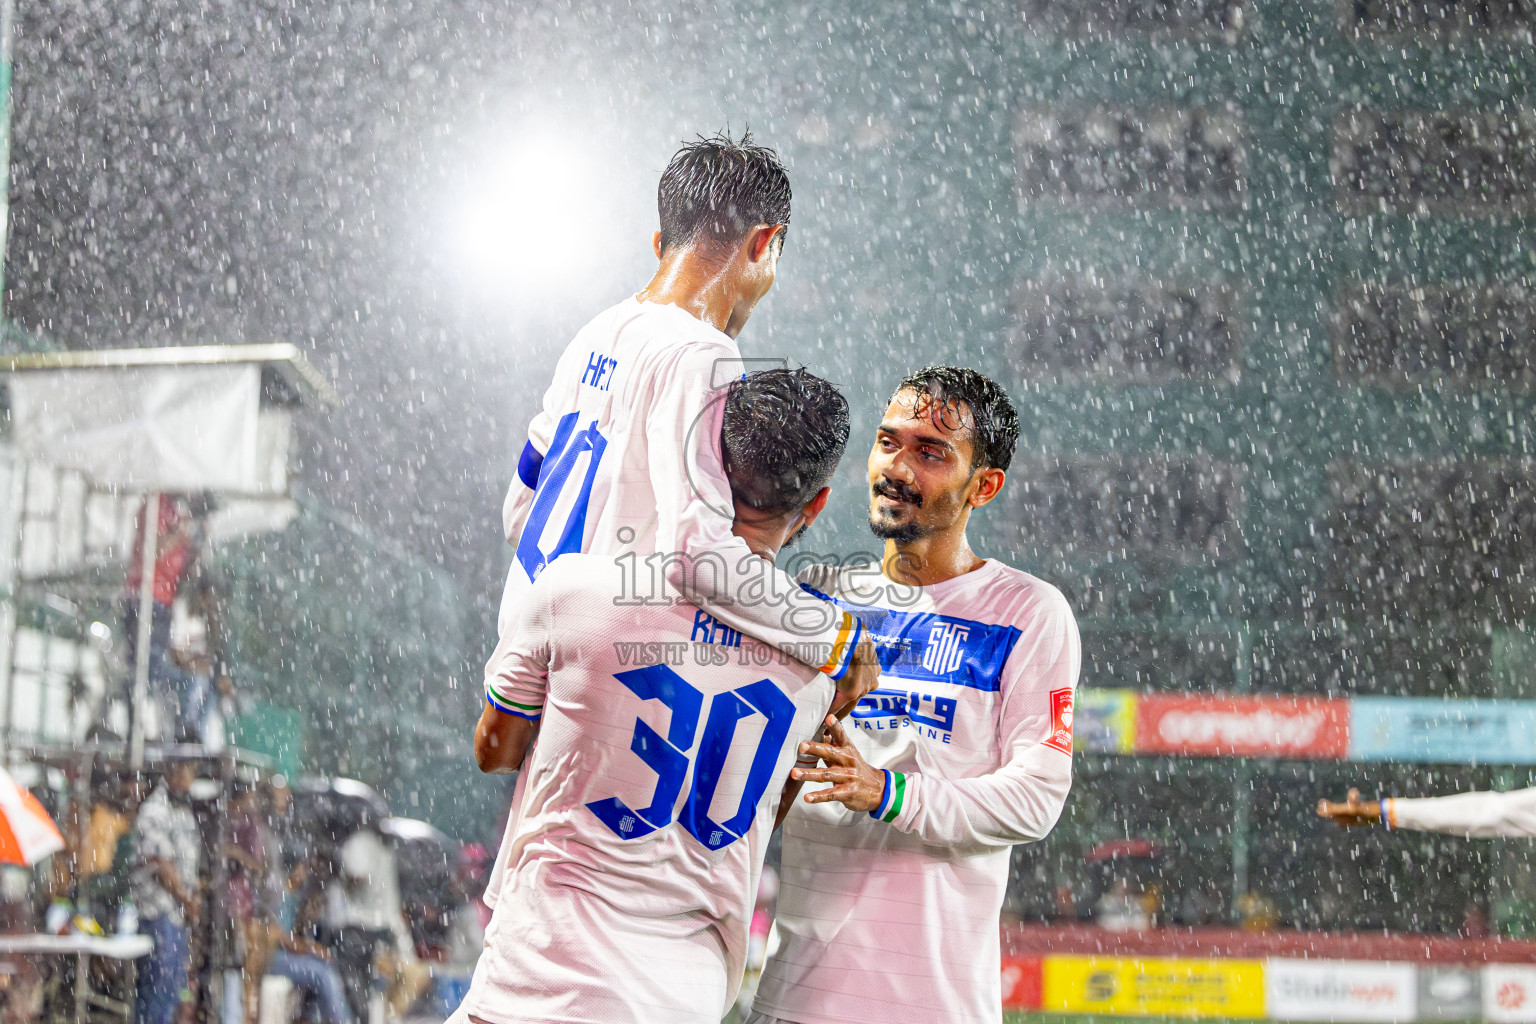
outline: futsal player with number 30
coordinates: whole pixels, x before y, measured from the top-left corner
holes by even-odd
[[[487,686],[490,705],[476,735],[477,760],[489,772],[522,769],[523,795],[508,826],[501,889],[470,991],[454,1020],[494,1024],[716,1024],[734,1001],[741,980],[757,884],[776,811],[800,742],[810,739],[834,704],[835,685],[828,676],[722,624],[697,606],[667,601],[620,602],[626,568],[609,556],[566,554],[543,571],[520,603]],[[721,436],[734,510],[732,532],[764,566],[820,513],[849,432],[846,402],[831,385],[799,369],[753,373],[730,386],[723,408]],[[661,660],[636,663],[638,650],[671,652]]]

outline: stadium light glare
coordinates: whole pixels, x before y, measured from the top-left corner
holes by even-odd
[[[590,254],[599,233],[601,185],[596,179],[594,161],[563,139],[529,134],[491,158],[471,174],[456,211],[452,242],[464,271],[484,284],[521,290],[530,287],[544,288],[580,275],[584,254]]]

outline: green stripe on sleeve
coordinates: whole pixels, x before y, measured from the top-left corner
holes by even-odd
[[[487,686],[488,695],[494,698],[494,702],[527,711],[534,712],[539,712],[543,710],[543,706],[538,704],[531,705],[513,701],[505,697],[494,687]]]
[[[891,807],[881,820],[888,823],[894,821],[900,814],[903,808],[906,783],[905,774],[898,772],[892,772],[894,794],[892,798]]]

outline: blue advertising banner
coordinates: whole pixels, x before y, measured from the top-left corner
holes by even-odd
[[[1358,697],[1351,699],[1350,760],[1495,764],[1536,764],[1536,701],[1452,700],[1433,698]]]

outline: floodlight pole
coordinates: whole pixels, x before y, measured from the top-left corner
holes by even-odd
[[[141,553],[137,627],[134,673],[129,707],[128,748],[129,767],[135,771],[141,770],[144,764],[145,732],[145,711],[148,688],[153,627],[154,591],[157,569],[161,492],[157,490],[146,494],[140,546]]]

